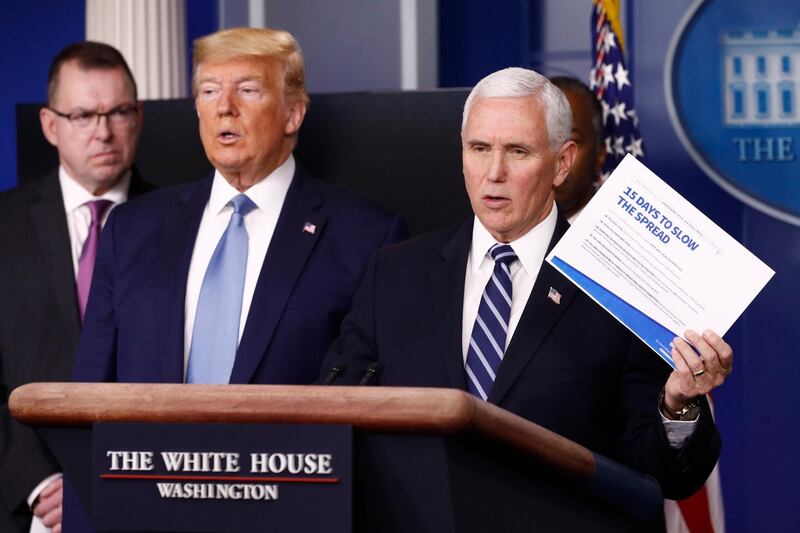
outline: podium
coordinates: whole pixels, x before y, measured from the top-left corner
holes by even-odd
[[[380,387],[65,383],[32,383],[14,390],[8,403],[13,416],[21,422],[38,427],[90,514],[92,482],[91,457],[92,426],[96,423],[209,424],[243,424],[343,425],[353,427],[352,524],[354,532],[638,531],[657,524],[663,499],[656,481],[616,463],[546,429],[462,391],[451,389]],[[274,523],[267,531],[282,531]],[[317,506],[309,501],[311,512]]]

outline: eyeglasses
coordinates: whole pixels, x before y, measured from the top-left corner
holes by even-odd
[[[64,113],[47,106],[44,107],[60,117],[65,118],[74,126],[79,129],[87,129],[96,127],[99,123],[101,117],[106,117],[110,127],[119,128],[132,127],[135,121],[137,109],[136,104],[125,104],[117,107],[106,112],[88,111],[79,109],[69,113]]]

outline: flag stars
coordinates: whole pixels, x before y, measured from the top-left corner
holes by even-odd
[[[613,69],[613,64],[604,64],[602,68],[602,85],[604,89],[608,87],[609,83],[614,80]]]
[[[627,68],[622,49],[622,35],[613,31],[602,0],[595,0],[592,22],[592,43],[594,62],[590,66],[590,87],[601,103],[606,157],[603,168],[604,176],[608,175],[628,152],[639,158],[644,156],[643,142],[639,130],[639,117],[634,109],[632,71]]]
[[[614,142],[614,152],[620,156],[624,156],[626,152],[623,146],[624,142],[624,136],[616,136]]]
[[[601,99],[600,104],[601,102],[602,112],[602,120],[604,127],[607,123],[608,116],[610,113],[610,107],[606,101]]]
[[[622,90],[625,85],[631,86],[631,84],[628,76],[629,72],[625,69],[621,63],[618,63],[615,77],[618,90]]]
[[[631,143],[625,147],[626,151],[631,154],[638,158],[640,158],[644,155],[642,147],[643,140],[640,138],[632,138]]]
[[[619,126],[622,120],[627,120],[626,102],[619,102],[611,109],[610,114],[614,117],[616,126]]]
[[[604,36],[604,47],[607,54],[611,48],[616,48],[615,35],[612,31],[607,31]]]
[[[627,111],[627,113],[628,117],[632,120],[634,128],[638,128],[639,124],[639,120],[638,115],[635,109],[631,109]]]

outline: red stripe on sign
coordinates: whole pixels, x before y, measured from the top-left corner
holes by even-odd
[[[226,476],[200,476],[178,475],[157,475],[135,474],[101,474],[99,477],[103,479],[119,479],[142,480],[170,480],[191,481],[195,480],[204,481],[229,481],[252,482],[295,483],[339,483],[339,478],[309,477],[248,477]]]

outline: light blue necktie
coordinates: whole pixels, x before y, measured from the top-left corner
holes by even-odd
[[[512,286],[510,265],[517,260],[517,256],[510,245],[496,244],[488,251],[496,263],[491,276],[482,295],[467,354],[465,370],[467,375],[468,391],[486,401],[488,397],[504,355],[505,345],[508,332],[512,298]]]
[[[193,330],[187,376],[187,383],[229,383],[237,349],[242,299],[248,251],[248,236],[244,223],[244,216],[257,206],[245,194],[239,194],[229,202],[234,211],[226,229],[219,241],[210,261],[201,286]]]

